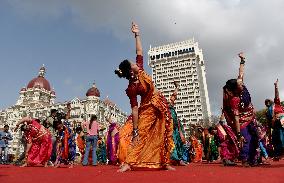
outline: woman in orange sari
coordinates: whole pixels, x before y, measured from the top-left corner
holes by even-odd
[[[172,136],[173,128],[173,124],[170,112],[169,111],[169,107],[166,100],[161,93],[156,90],[150,76],[144,71],[143,66],[142,46],[141,44],[138,26],[134,23],[132,23],[132,32],[134,33],[136,41],[136,64],[126,60],[120,63],[119,68],[114,72],[121,78],[125,78],[130,81],[126,93],[129,97],[132,110],[133,130],[133,139],[124,164],[118,172],[124,172],[133,168],[162,168],[170,170],[174,170],[170,165],[170,156],[174,146]],[[141,102],[138,109],[137,95],[141,96]]]

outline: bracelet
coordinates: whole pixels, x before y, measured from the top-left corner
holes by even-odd
[[[133,129],[133,137],[137,137],[138,135],[138,129],[136,128],[137,129]]]
[[[135,34],[135,39],[137,36],[141,36],[139,34]]]
[[[240,63],[241,64],[245,64],[245,60],[243,58]]]
[[[237,133],[237,138],[240,138],[242,136],[240,132]]]

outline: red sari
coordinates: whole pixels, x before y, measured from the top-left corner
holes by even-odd
[[[37,122],[34,119],[32,122],[28,124],[28,128],[26,132],[25,130],[25,135],[28,143],[30,144],[31,143],[32,145],[28,153],[27,162],[27,164],[32,166],[42,164],[44,165],[50,158],[52,151],[52,141],[50,132]]]

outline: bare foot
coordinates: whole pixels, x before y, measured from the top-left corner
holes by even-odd
[[[54,164],[54,168],[59,168],[60,164],[61,163],[56,163],[58,164]]]
[[[119,166],[120,170],[124,165],[124,163],[123,163]]]
[[[166,170],[173,171],[177,170],[176,169],[169,165],[167,167],[166,165]]]
[[[117,172],[123,173],[124,172],[131,170],[130,166],[129,165],[125,163],[122,167],[121,165],[121,167]]]
[[[24,164],[19,167],[27,167],[28,166],[27,163],[24,163]]]
[[[182,159],[179,163],[180,166],[187,166],[187,165]]]
[[[70,168],[74,168],[73,164],[72,164],[68,167]]]
[[[44,165],[45,168],[49,167],[48,166],[47,161]]]

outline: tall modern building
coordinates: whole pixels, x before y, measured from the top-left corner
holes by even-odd
[[[211,116],[209,100],[205,73],[205,68],[202,50],[199,48],[198,43],[193,39],[156,47],[150,47],[148,54],[148,63],[152,70],[152,76],[157,89],[163,92],[164,95],[168,100],[175,88],[173,82],[178,80],[180,88],[175,106],[179,119],[181,119],[186,130],[188,131],[191,124],[195,124],[201,122],[209,122]]]

